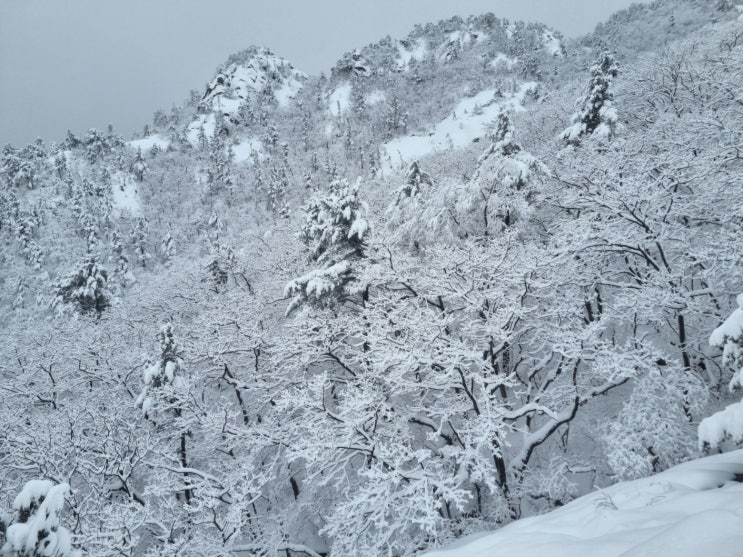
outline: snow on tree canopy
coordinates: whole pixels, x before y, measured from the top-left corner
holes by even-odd
[[[157,336],[160,349],[160,356],[143,370],[143,388],[136,401],[137,406],[141,407],[146,418],[154,404],[153,398],[157,390],[174,383],[178,373],[183,367],[183,361],[180,356],[180,349],[176,341],[171,323],[166,323],[161,326]]]
[[[326,196],[314,198],[306,208],[306,217],[299,235],[301,240],[311,248],[310,259],[323,264],[323,268],[311,271],[300,277],[289,282],[285,288],[285,296],[293,297],[286,311],[287,315],[305,303],[320,307],[324,307],[351,294],[347,287],[354,278],[350,262],[363,258],[365,244],[369,234],[369,223],[364,217],[364,206],[357,198],[361,180],[357,180],[351,187],[346,179],[333,181],[329,186],[329,191]]]
[[[311,256],[314,260],[321,260],[324,254],[334,248],[349,248],[360,252],[369,230],[368,222],[363,218],[363,207],[358,198],[360,179],[351,187],[346,179],[333,181],[330,185],[328,195],[324,197],[313,199],[306,208],[307,217],[299,235],[305,244],[315,243]]]
[[[618,116],[613,104],[613,94],[610,89],[614,78],[618,75],[618,66],[613,56],[607,52],[603,52],[591,69],[592,75],[586,95],[580,101],[581,109],[572,115],[570,127],[563,131],[560,137],[572,145],[578,145],[584,137],[593,135],[599,138],[610,139],[614,134],[618,120]]]
[[[718,328],[714,330],[709,339],[710,346],[723,348],[723,364],[732,366],[735,371],[729,384],[729,388],[731,392],[738,388],[743,388],[743,294],[739,294],[736,299],[738,307]],[[718,447],[725,439],[730,438],[736,443],[743,441],[743,400],[727,407],[723,410],[703,420],[699,425],[698,432],[700,447],[709,446],[713,448]]]
[[[484,224],[484,231],[486,235],[495,221],[500,221],[504,227],[509,227],[526,215],[531,198],[535,192],[537,183],[541,177],[551,174],[549,169],[533,155],[526,151],[515,141],[513,125],[507,113],[501,112],[496,121],[495,127],[491,135],[493,142],[478,159],[476,169],[459,202],[463,215],[470,220],[484,217],[485,223],[476,222],[474,231],[481,232],[480,225]]]
[[[59,524],[59,514],[65,503],[65,498],[69,493],[69,485],[65,483],[55,484],[48,480],[33,480],[26,483],[23,489],[14,500],[13,507],[15,514],[14,521],[8,528],[6,534],[6,543],[0,550],[3,556],[12,557],[76,557],[80,554],[72,549],[70,532]]]
[[[58,311],[62,311],[66,308],[71,308],[82,313],[96,312],[99,316],[109,305],[109,293],[107,288],[108,278],[108,272],[99,264],[93,255],[87,257],[78,264],[77,268],[54,284],[55,295],[52,304],[52,308]]]
[[[398,193],[398,202],[404,197],[413,197],[418,196],[421,192],[421,186],[424,185],[429,187],[433,187],[433,181],[430,175],[422,170],[418,161],[414,159],[409,166],[406,172],[404,184]]]
[[[731,392],[737,387],[743,388],[743,294],[737,295],[738,308],[734,310],[730,316],[725,320],[721,326],[714,330],[709,339],[709,346],[723,348],[723,364],[733,366],[736,370],[729,386]]]

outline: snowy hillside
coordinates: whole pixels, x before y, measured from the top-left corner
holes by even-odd
[[[495,555],[512,555],[520,557],[649,557],[665,556],[684,557],[739,557],[743,550],[743,449],[731,453],[709,457],[683,464],[648,478],[617,484],[584,496],[546,515],[523,519],[490,534],[471,536],[439,551],[424,553],[428,557],[491,557]]]
[[[528,93],[536,94],[539,85],[534,81],[520,84],[515,91],[509,93],[498,90],[485,90],[461,101],[457,104],[449,117],[438,123],[427,133],[412,134],[396,138],[382,146],[383,160],[383,169],[389,171],[405,169],[412,162],[433,153],[462,148],[485,138],[495,119],[503,112],[519,112],[525,110],[524,105]]]

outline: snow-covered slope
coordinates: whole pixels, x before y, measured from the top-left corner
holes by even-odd
[[[431,131],[426,134],[412,134],[396,138],[382,145],[383,169],[388,172],[405,168],[412,161],[433,153],[464,147],[486,135],[488,128],[502,111],[521,111],[527,94],[536,90],[539,85],[535,82],[526,82],[517,87],[511,94],[492,89],[482,91],[459,102],[450,116],[435,125]]]
[[[460,540],[446,549],[427,553],[428,557],[491,557],[497,555],[525,557],[642,557],[664,556],[685,557],[736,557],[743,554],[743,479],[743,449],[726,454],[713,456],[680,465],[651,477],[618,484],[580,498],[561,508],[546,515],[520,520],[490,534],[475,536]]]

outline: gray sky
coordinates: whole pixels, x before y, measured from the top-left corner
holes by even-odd
[[[0,0],[0,145],[10,142],[20,146],[41,136],[46,142],[62,140],[68,128],[79,134],[91,127],[104,128],[110,122],[125,137],[151,120],[154,111],[183,101],[191,89],[201,89],[228,55],[253,44],[265,46],[311,75],[328,70],[342,53],[389,35],[402,38],[414,25],[458,15],[464,16],[492,11],[498,17],[544,22],[571,37],[586,33],[612,13],[632,3],[628,0],[229,0]]]

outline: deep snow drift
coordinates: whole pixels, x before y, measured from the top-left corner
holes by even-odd
[[[666,555],[677,557],[736,557],[743,554],[743,483],[743,449],[726,454],[717,455],[682,464],[652,477],[621,483],[582,497],[559,509],[545,515],[520,520],[493,533],[465,538],[442,550],[424,554],[430,557],[491,557],[495,555],[526,557],[646,557]]]

